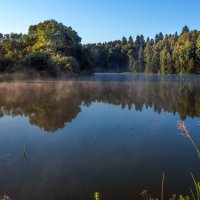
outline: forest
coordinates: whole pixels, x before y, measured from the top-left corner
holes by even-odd
[[[41,75],[45,75],[56,76],[60,74],[65,74],[69,72],[79,73],[83,71],[92,72],[92,66],[91,59],[89,55],[88,49],[81,45],[81,39],[76,32],[70,27],[68,27],[54,20],[48,20],[43,22],[36,25],[31,25],[28,30],[28,34],[19,34],[15,33],[7,34],[0,34],[0,72],[12,72],[21,71],[30,73],[37,72]]]
[[[154,39],[147,38],[146,41],[143,35],[137,35],[135,41],[131,35],[129,38],[123,37],[122,40],[118,40],[111,42],[105,43],[91,44],[86,45],[92,53],[93,60],[95,67],[98,71],[106,71],[125,72],[125,71],[137,73],[143,73],[150,74],[148,73],[161,74],[191,74],[189,73],[200,74],[200,31],[195,30],[191,32],[188,27],[184,26],[180,35],[176,32],[175,34],[163,35],[163,33],[156,34]]]
[[[137,35],[135,39],[131,36],[128,38],[124,37],[120,40],[102,43],[88,44],[81,44],[81,37],[70,27],[64,25],[54,20],[48,20],[38,24],[30,26],[27,34],[18,33],[4,34],[0,34],[0,73],[9,73],[21,71],[30,73],[37,72],[41,75],[57,76],[61,74],[75,73],[79,74],[83,72],[91,73],[96,72],[125,72],[153,74],[200,74],[200,31],[194,30],[190,31],[188,27],[184,26],[180,34],[168,34],[164,36],[162,32],[158,34],[152,39],[148,37],[147,39],[142,35]]]

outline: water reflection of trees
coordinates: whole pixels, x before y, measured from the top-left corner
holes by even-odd
[[[93,101],[119,105],[123,108],[127,107],[131,110],[133,106],[136,111],[141,111],[145,108],[152,107],[155,112],[159,113],[163,110],[172,113],[179,113],[182,119],[186,118],[187,116],[194,117],[200,117],[200,87],[197,83],[185,82],[187,83],[173,82],[154,82],[130,81],[122,82],[112,81],[108,82],[92,81],[70,81],[66,82],[20,83],[0,83],[0,116],[8,115],[13,116],[28,116],[31,124],[34,124],[47,131],[53,132],[60,128],[63,128],[67,122],[71,122],[81,111],[81,105],[83,104],[89,106]]]

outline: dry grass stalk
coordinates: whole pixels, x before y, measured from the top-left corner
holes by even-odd
[[[164,183],[165,177],[165,173],[163,173],[162,182],[162,189],[161,196],[161,200],[163,200],[164,194]]]
[[[184,121],[181,120],[177,122],[178,129],[181,131],[181,135],[185,136],[185,137],[189,138],[189,139],[193,145],[194,146],[199,158],[200,158],[200,153],[199,149],[194,141],[191,136],[188,129],[187,128],[184,122]]]

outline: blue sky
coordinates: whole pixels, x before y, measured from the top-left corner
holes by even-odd
[[[131,34],[134,38],[138,34],[142,34],[146,37],[149,36],[154,37],[156,33],[162,31],[164,34],[169,33],[180,32],[183,26],[186,24],[192,29],[196,29],[200,30],[200,0],[1,0],[0,9],[0,32],[2,33],[19,32],[26,33],[28,29],[29,25],[38,23],[48,19],[54,19],[68,26],[72,26],[78,33],[84,43],[93,42],[101,42],[120,39],[124,36],[129,37]]]

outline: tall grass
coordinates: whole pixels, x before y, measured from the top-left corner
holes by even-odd
[[[147,190],[143,190],[142,194],[141,192],[140,194],[144,200],[158,200],[158,198],[154,198],[150,195],[152,194],[149,194]],[[161,191],[161,199],[159,200],[164,200],[164,184],[165,178],[165,174],[164,172],[162,176]]]
[[[199,148],[194,141],[191,136],[188,129],[185,124],[183,120],[182,122],[181,120],[177,122],[178,129],[180,130],[182,135],[188,137],[195,149],[199,158],[200,158],[200,152]],[[195,193],[196,193],[195,195],[192,189],[190,189],[193,200],[200,200],[200,182],[198,181],[196,181],[195,176],[194,178],[193,174],[191,174],[194,184],[195,188]]]
[[[194,184],[194,191],[191,189],[190,188],[192,199],[188,196],[181,196],[183,195],[178,196],[174,194],[169,200],[200,200],[200,181],[197,181],[193,175],[194,174],[191,174]],[[191,136],[189,131],[187,127],[184,122],[184,121],[181,120],[177,122],[177,124],[178,128],[181,133],[180,134],[188,138],[191,142],[196,151],[199,158],[200,158],[200,150],[199,148]],[[147,190],[144,190],[141,194],[143,199],[146,200],[159,200],[156,198],[152,198],[150,194],[149,194]],[[163,172],[162,185],[161,196],[160,200],[164,200],[164,183],[165,175]]]
[[[181,120],[177,122],[178,129],[180,130],[182,135],[188,138],[189,138],[189,139],[193,145],[197,153],[199,158],[200,158],[200,151],[198,147],[192,138],[189,132],[189,131],[186,126],[184,122],[185,121],[181,121]]]

